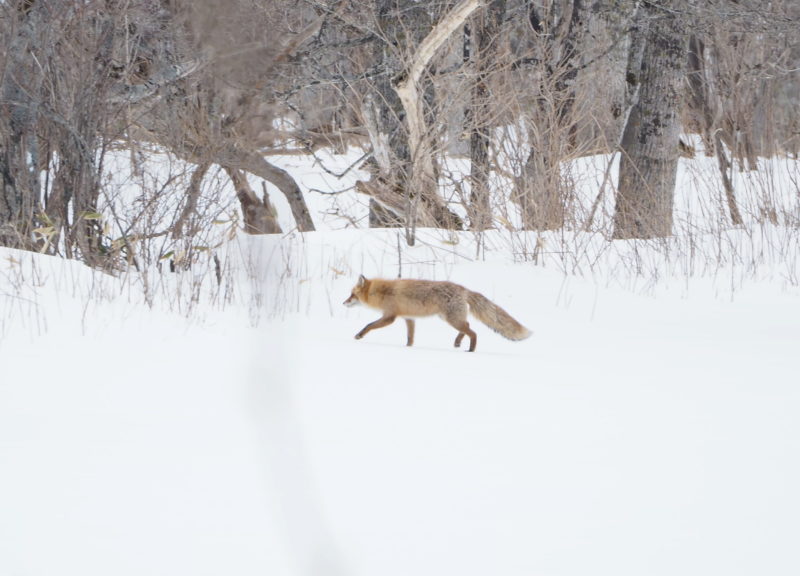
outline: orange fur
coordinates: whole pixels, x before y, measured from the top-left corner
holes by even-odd
[[[459,332],[454,343],[458,348],[465,335],[470,337],[469,352],[475,351],[478,335],[470,328],[467,318],[469,312],[493,330],[510,340],[520,340],[528,337],[530,332],[501,308],[480,294],[452,282],[409,279],[388,280],[384,279],[369,279],[361,276],[344,305],[349,306],[360,304],[383,311],[382,317],[364,327],[355,337],[361,339],[372,330],[390,325],[397,317],[405,318],[407,326],[407,346],[413,346],[415,325],[414,318],[439,315]]]

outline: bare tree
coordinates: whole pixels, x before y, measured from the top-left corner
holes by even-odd
[[[699,36],[693,35],[690,39],[689,45],[687,79],[689,87],[688,110],[696,113],[696,128],[703,137],[707,150],[713,151],[717,159],[731,221],[735,225],[741,225],[743,221],[738,207],[730,174],[731,164],[723,146],[722,129],[717,129],[713,104],[706,64],[705,44]]]
[[[104,152],[102,135],[117,110],[106,101],[112,83],[114,43],[118,12],[105,9],[105,2],[64,3],[51,0],[30,0],[1,5],[10,43],[7,64],[2,82],[3,108],[10,113],[0,115],[2,142],[3,200],[0,204],[0,242],[9,245],[53,251],[62,250],[69,257],[79,257],[94,265],[104,265],[107,247],[97,214],[97,209]],[[43,172],[46,176],[44,183],[39,175]]]
[[[437,192],[438,172],[435,155],[437,149],[426,121],[424,97],[427,67],[436,52],[480,4],[479,0],[463,0],[432,25],[424,5],[416,6],[390,0],[378,0],[376,13],[382,43],[378,45],[381,55],[378,64],[382,72],[376,81],[374,89],[365,98],[364,118],[368,128],[379,175],[374,182],[362,183],[360,189],[379,201],[385,209],[395,214],[406,226],[408,243],[413,243],[417,225],[461,228],[460,218],[449,210]],[[404,208],[398,212],[400,197]]]
[[[564,166],[579,155],[623,149],[613,235],[619,238],[669,235],[680,117],[686,118],[685,129],[700,132],[717,158],[732,223],[742,222],[731,175],[734,169],[757,169],[759,155],[797,149],[795,118],[800,8],[787,0],[765,3],[752,0],[695,2],[630,0],[438,1],[389,0],[288,3],[283,0],[146,0],[65,2],[57,0],[17,0],[0,3],[0,243],[68,255],[102,267],[120,243],[135,242],[127,225],[114,227],[115,239],[100,216],[106,151],[128,146],[134,165],[149,142],[191,163],[189,183],[162,190],[173,228],[147,232],[174,240],[198,233],[206,177],[221,175],[233,183],[247,233],[280,232],[269,198],[250,187],[254,178],[274,185],[287,197],[298,231],[315,229],[303,192],[291,175],[266,159],[270,153],[310,153],[328,138],[340,148],[352,143],[370,148],[372,177],[356,188],[371,197],[370,225],[401,225],[412,243],[416,225],[459,229],[463,224],[452,203],[460,182],[448,182],[443,124],[458,125],[470,142],[470,196],[461,198],[472,230],[483,231],[496,222],[513,225],[504,214],[492,214],[505,190],[489,180],[490,173],[509,183],[524,229],[553,230],[591,222],[603,191],[584,213]],[[511,164],[499,162],[510,146],[517,146]],[[453,39],[466,23],[467,44]],[[691,47],[685,30],[691,22]],[[612,94],[605,102],[596,93]]]
[[[39,142],[35,131],[39,116],[38,100],[43,80],[42,75],[29,55],[39,42],[45,18],[43,3],[33,4],[19,2],[15,4],[4,3],[0,8],[6,26],[3,33],[5,59],[0,94],[3,106],[8,112],[0,116],[0,212],[0,245],[28,248],[32,246],[31,232],[37,225],[36,214],[41,211],[39,192]]]
[[[614,238],[648,238],[669,236],[672,232],[672,214],[678,159],[678,146],[680,130],[680,107],[682,100],[681,84],[685,68],[688,38],[677,0],[672,0],[658,5],[645,3],[639,13],[641,18],[650,19],[638,77],[639,87],[638,99],[629,115],[622,140],[622,154],[614,220]]]
[[[530,150],[518,183],[517,197],[522,209],[523,224],[527,229],[550,230],[564,226],[567,190],[561,177],[560,165],[575,145],[575,81],[581,62],[581,55],[578,48],[583,38],[586,8],[581,0],[551,1],[542,7],[530,2],[528,16],[534,36],[535,53],[534,92],[535,109],[531,110],[528,131]]]
[[[137,116],[136,124],[141,131],[140,136],[154,140],[190,161],[200,163],[210,160],[229,169],[230,176],[242,171],[258,176],[273,184],[286,196],[299,231],[314,231],[314,225],[300,188],[288,172],[268,162],[256,147],[265,132],[274,134],[272,119],[281,112],[271,95],[285,83],[281,67],[299,47],[317,32],[325,17],[300,12],[291,23],[276,19],[268,3],[230,2],[223,5],[209,0],[189,3],[177,2],[167,16],[173,38],[160,39],[176,45],[176,54],[152,63],[153,75],[166,81],[151,83],[151,92],[136,95],[135,103],[143,112]],[[239,194],[243,211],[251,215],[256,208],[265,217],[272,209],[255,195]],[[184,77],[172,77],[157,71],[177,67],[192,70]],[[299,32],[278,34],[278,42],[270,41],[275,29],[288,28],[290,24],[299,26]],[[274,227],[247,226],[250,233]],[[193,62],[189,54],[200,55]]]
[[[502,25],[506,9],[506,0],[494,0],[480,10],[465,29],[466,62],[473,77],[471,101],[466,116],[466,126],[469,131],[470,147],[470,178],[471,194],[469,207],[470,229],[480,232],[491,227],[492,221],[492,210],[490,200],[489,174],[492,168],[490,154],[493,128],[497,125],[497,113],[490,83],[491,73],[495,70],[499,55]]]

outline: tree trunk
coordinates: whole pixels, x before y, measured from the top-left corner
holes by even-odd
[[[475,76],[472,92],[471,108],[467,109],[467,126],[470,136],[470,178],[471,192],[469,209],[470,227],[473,231],[484,231],[492,226],[492,214],[490,202],[489,173],[491,168],[489,155],[491,140],[493,104],[488,85],[489,74],[492,69],[497,48],[496,41],[504,17],[506,5],[506,0],[494,0],[484,9],[480,10],[473,20],[469,28],[470,41],[468,60],[472,66]]]
[[[383,220],[373,223],[379,227],[410,227],[407,217],[408,211],[408,199],[399,190],[389,188],[389,184],[380,180],[356,181],[356,190],[361,193],[370,196],[370,203],[372,211],[370,219],[379,217]],[[415,220],[419,226],[451,229],[455,227],[461,227],[462,221],[457,215],[450,211],[438,195],[433,196],[420,196],[416,198],[417,204],[414,208],[415,212]]]
[[[640,5],[636,3],[631,18],[634,23],[630,32],[625,77],[625,85],[619,128],[614,144],[617,148],[621,147],[627,125],[631,120],[631,115],[635,108],[638,115],[637,105],[639,100],[642,70],[642,62],[644,55],[644,50],[647,44],[650,25],[650,20],[644,17],[644,13]]]
[[[741,225],[743,221],[736,200],[733,185],[730,176],[731,164],[725,152],[720,132],[715,125],[705,63],[705,46],[702,40],[696,36],[692,36],[689,45],[688,70],[687,77],[689,85],[689,109],[693,116],[698,131],[702,136],[707,149],[713,149],[716,156],[725,194],[727,204],[732,223],[736,226]]]
[[[575,100],[574,85],[580,58],[578,47],[583,31],[584,7],[581,0],[567,0],[560,4],[558,18],[548,21],[539,15],[533,2],[529,8],[529,21],[544,42],[540,45],[540,57],[542,61],[539,84],[535,89],[539,95],[537,108],[529,132],[530,149],[517,190],[517,198],[521,209],[523,225],[526,229],[539,230],[555,230],[564,226],[568,190],[565,189],[561,174],[561,163],[570,149],[574,147],[575,132],[574,109]]]
[[[38,6],[22,6],[20,10],[18,27],[5,56],[6,61],[0,89],[0,245],[23,248],[32,248],[31,234],[35,226],[35,215],[41,210],[39,200],[40,188],[38,164],[38,137],[36,131],[41,76],[30,55],[36,44],[37,28],[41,25]]]
[[[192,237],[196,231],[192,221],[196,214],[197,204],[201,194],[202,188],[202,182],[210,167],[210,162],[203,162],[196,167],[192,174],[188,188],[186,192],[186,202],[172,229],[172,238],[177,240],[185,235]]]
[[[655,18],[649,27],[641,65],[639,97],[630,114],[622,139],[622,149],[614,221],[613,238],[643,238],[666,237],[672,234],[672,214],[679,153],[681,86],[687,54],[687,35],[676,4],[678,0],[672,0],[660,8],[648,3],[642,7],[644,18]]]
[[[378,26],[383,40],[375,43],[374,57],[383,72],[376,77],[370,92],[365,96],[362,111],[372,147],[375,166],[372,176],[372,184],[382,183],[381,187],[391,191],[398,191],[402,198],[405,194],[411,171],[411,156],[407,130],[404,125],[405,113],[399,97],[392,85],[393,79],[403,67],[400,51],[404,46],[401,38],[416,40],[416,36],[424,33],[431,27],[428,16],[416,6],[408,6],[401,0],[374,0]],[[371,202],[370,225],[381,225],[385,222],[392,222],[380,208],[373,213],[372,208],[382,205]],[[402,210],[398,214],[406,221],[412,218]],[[408,27],[408,20],[413,20]]]
[[[259,199],[248,182],[245,174],[236,168],[224,167],[227,173],[233,182],[241,207],[245,225],[245,232],[249,234],[266,234],[281,233],[282,231],[276,219],[275,211],[266,195],[263,199]]]
[[[436,182],[433,155],[434,150],[423,112],[423,104],[419,89],[420,80],[432,57],[458,27],[476,10],[481,6],[480,0],[462,0],[440,20],[420,44],[413,56],[410,64],[395,88],[403,106],[408,127],[408,139],[412,165],[411,183],[430,194],[435,193]]]
[[[621,146],[625,130],[639,97],[640,78],[642,69],[642,59],[647,39],[647,33],[649,26],[649,20],[641,17],[640,9],[641,4],[635,3],[629,15],[632,25],[627,33],[628,37],[626,65],[624,81],[624,89],[621,95],[621,101],[612,104],[612,115],[617,121],[613,127],[612,154],[606,169],[603,181],[593,203],[588,217],[584,225],[584,230],[590,230],[596,212],[605,194],[606,186],[610,179],[610,172],[614,156]]]
[[[419,90],[422,77],[432,57],[451,35],[480,5],[480,0],[462,0],[434,26],[430,26],[428,7],[403,0],[377,0],[378,25],[384,40],[378,59],[386,72],[378,77],[373,96],[365,98],[364,114],[379,171],[379,181],[374,183],[391,193],[396,191],[402,197],[403,207],[401,211],[406,228],[406,241],[413,246],[418,218],[418,210],[424,205],[435,206],[432,214],[440,213],[446,217],[437,219],[448,228],[461,228],[461,220],[449,211],[437,191],[437,172],[434,156],[434,139],[426,126],[423,102]],[[410,56],[402,55],[399,50],[409,46],[417,46]],[[371,221],[379,220],[380,215],[374,215]],[[418,44],[414,41],[425,34]]]
[[[555,230],[563,227],[565,220],[565,201],[560,170],[560,159],[553,148],[557,143],[552,141],[552,135],[547,131],[539,134],[533,145],[523,168],[518,200],[521,208],[523,227],[528,230]]]
[[[303,232],[316,230],[314,224],[299,186],[289,173],[282,169],[269,163],[261,155],[256,152],[242,149],[236,146],[229,146],[216,157],[214,161],[220,161],[221,165],[242,170],[262,178],[275,185],[284,195],[288,201],[298,229]]]

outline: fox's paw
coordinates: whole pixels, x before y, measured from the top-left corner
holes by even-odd
[[[362,339],[364,335],[364,334],[360,332],[355,335],[355,339],[358,340]]]

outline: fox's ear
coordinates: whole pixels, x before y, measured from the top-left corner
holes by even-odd
[[[358,281],[357,286],[360,287],[364,286],[367,282],[367,279],[362,275],[360,275]]]

